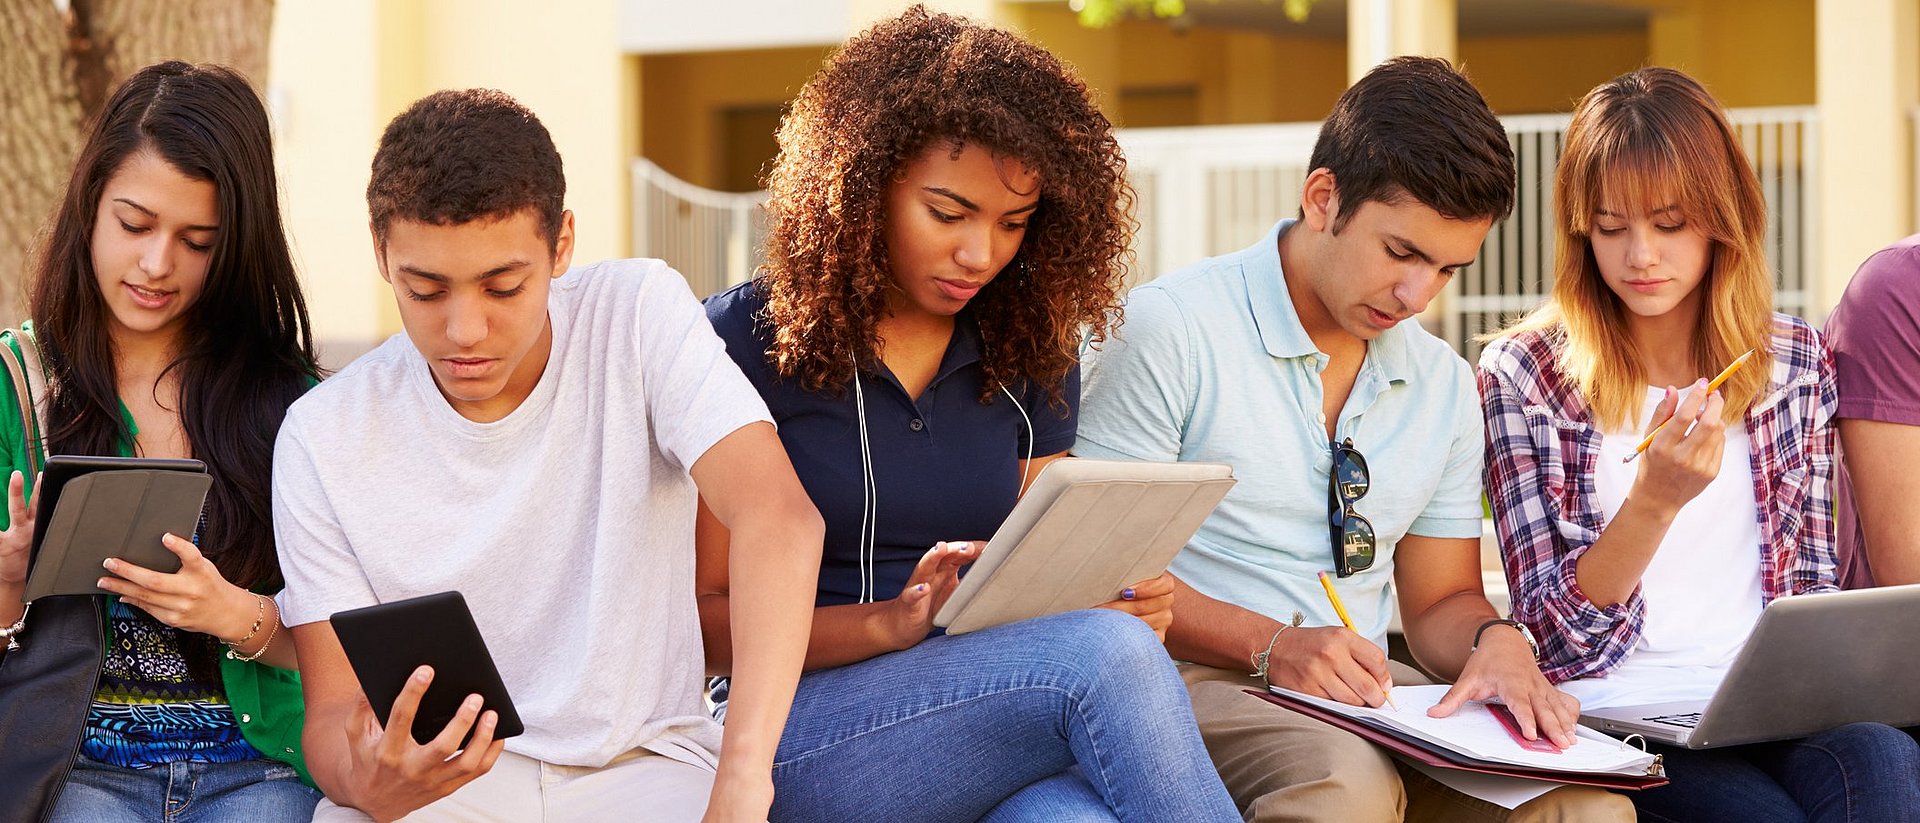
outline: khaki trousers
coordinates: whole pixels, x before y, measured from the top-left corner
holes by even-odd
[[[634,750],[597,769],[550,764],[505,751],[490,771],[445,797],[403,818],[408,823],[567,823],[571,821],[636,820],[697,823],[704,815],[715,775],[710,769],[687,764],[646,750]],[[372,819],[360,811],[335,805],[331,800],[322,800],[315,812],[314,823],[363,823]]]
[[[1567,823],[1593,821],[1633,821],[1636,815],[1628,798],[1594,787],[1564,786],[1511,810],[1455,791],[1407,766],[1364,739],[1244,693],[1257,683],[1244,672],[1180,664],[1203,740],[1231,796],[1248,823],[1274,823],[1303,821],[1452,823],[1456,821],[1512,821],[1516,823]],[[1430,681],[1409,667],[1391,662],[1395,684],[1418,684]]]

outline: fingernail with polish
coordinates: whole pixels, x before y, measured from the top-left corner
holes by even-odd
[[[1130,601],[1134,599],[1136,595],[1135,590],[1130,587],[1124,589],[1121,593],[1121,599],[1124,600]]]

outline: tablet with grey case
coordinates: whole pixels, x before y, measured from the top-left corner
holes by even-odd
[[[1035,617],[1096,606],[1117,598],[1124,587],[1161,575],[1235,483],[1230,467],[1220,463],[1123,461],[1064,458],[1047,464],[994,535],[933,621],[954,635]]]
[[[94,584],[104,574],[103,561],[114,557],[158,572],[173,573],[180,569],[180,559],[160,542],[167,532],[189,540],[195,534],[211,480],[198,460],[54,456],[48,462],[40,480],[30,570],[22,599],[28,602],[49,595],[106,594]]]

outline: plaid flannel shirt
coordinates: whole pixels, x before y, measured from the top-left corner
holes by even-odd
[[[1511,591],[1513,617],[1529,626],[1539,641],[1542,671],[1552,682],[1606,675],[1626,659],[1641,639],[1646,607],[1637,587],[1626,602],[1602,608],[1591,602],[1576,583],[1576,563],[1606,528],[1595,494],[1595,473],[1602,437],[1577,390],[1556,367],[1564,339],[1557,333],[1530,332],[1499,339],[1484,349],[1477,371],[1487,423],[1486,485]],[[1831,481],[1836,434],[1831,424],[1837,403],[1832,363],[1813,329],[1799,318],[1775,314],[1772,350],[1774,359],[1770,384],[1744,418],[1752,443],[1752,482],[1758,513],[1763,600],[1837,588]]]

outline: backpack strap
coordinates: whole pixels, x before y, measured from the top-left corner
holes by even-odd
[[[39,422],[45,418],[47,399],[44,373],[36,342],[30,331],[14,328],[0,331],[0,368],[4,368],[12,383],[20,416],[29,471],[37,475],[44,463],[44,453]],[[11,341],[13,346],[5,346],[4,341]]]

